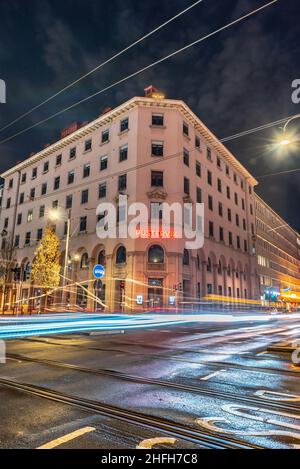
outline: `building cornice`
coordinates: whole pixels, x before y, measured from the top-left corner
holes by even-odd
[[[87,136],[93,131],[105,126],[115,119],[132,109],[139,106],[148,107],[175,109],[180,110],[186,120],[194,126],[195,128],[217,152],[222,157],[244,176],[248,183],[253,186],[259,184],[256,180],[248,171],[234,156],[203,123],[183,101],[179,100],[146,98],[140,97],[134,97],[126,102],[94,120],[66,137],[59,140],[37,153],[18,164],[1,174],[1,177],[5,178],[17,171],[21,171],[27,167],[52,154],[61,150],[65,147],[79,140],[83,137]]]

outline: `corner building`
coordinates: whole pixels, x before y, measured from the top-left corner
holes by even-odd
[[[2,244],[12,238],[15,249],[16,266],[21,267],[21,283],[12,282],[1,292],[8,309],[20,297],[29,308],[36,308],[39,288],[31,283],[30,270],[35,250],[47,223],[47,216],[53,208],[60,208],[64,216],[56,222],[56,232],[62,241],[62,266],[64,262],[64,251],[66,232],[66,213],[71,217],[71,228],[68,271],[70,287],[68,303],[81,309],[96,310],[97,302],[74,282],[80,283],[106,304],[106,311],[137,311],[154,307],[161,308],[178,303],[188,306],[194,305],[209,293],[241,298],[260,299],[256,252],[255,203],[254,187],[257,181],[209,130],[182,100],[166,99],[149,86],[144,97],[135,97],[114,109],[108,110],[92,122],[82,125],[74,124],[63,132],[59,140],[2,174],[5,181],[1,216]],[[203,249],[185,251],[185,240],[164,238],[154,239],[99,239],[96,234],[96,222],[102,219],[103,214],[96,215],[96,208],[100,202],[117,202],[120,193],[128,196],[128,203],[143,202],[150,208],[152,203],[203,202],[205,206],[205,239]],[[92,274],[93,266],[98,263],[105,264],[106,273],[102,282],[95,282]]]

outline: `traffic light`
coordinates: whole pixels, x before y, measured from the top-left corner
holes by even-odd
[[[182,289],[182,284],[181,281],[178,285],[178,291],[182,292],[183,288]]]

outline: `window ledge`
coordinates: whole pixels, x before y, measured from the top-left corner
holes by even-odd
[[[128,128],[126,129],[125,129],[122,131],[120,131],[118,132],[118,136],[121,136],[128,133],[130,129]]]
[[[102,142],[100,142],[99,146],[101,147],[109,143],[110,143],[110,138],[109,140]]]
[[[166,129],[166,126],[164,125],[156,125],[152,124],[148,127],[155,129],[162,129],[162,130]]]

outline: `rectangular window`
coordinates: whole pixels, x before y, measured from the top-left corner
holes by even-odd
[[[24,192],[20,194],[19,200],[19,204],[23,204],[24,202]]]
[[[152,141],[152,156],[154,156],[163,157],[164,151],[164,145],[162,141]]]
[[[66,236],[68,232],[68,222],[66,221],[64,221],[64,236]]]
[[[90,151],[92,148],[92,139],[89,139],[85,141],[84,146],[84,151]]]
[[[6,208],[9,209],[11,205],[11,198],[8,198],[6,204]]]
[[[214,237],[214,226],[213,222],[209,221],[209,237]]]
[[[60,166],[62,163],[62,155],[60,154],[56,156],[56,166]]]
[[[21,225],[22,221],[22,213],[19,213],[17,216],[17,225]]]
[[[244,240],[244,251],[247,252],[248,252],[248,245],[246,240]]]
[[[197,203],[202,203],[202,193],[201,188],[197,187],[196,192],[196,199]]]
[[[164,115],[162,114],[152,114],[152,125],[155,126],[164,126]]]
[[[208,206],[209,210],[213,211],[213,197],[210,195],[208,195]]]
[[[105,198],[107,194],[107,186],[106,182],[99,184],[98,197],[101,198]]]
[[[232,219],[232,215],[231,210],[229,207],[227,212],[228,216],[228,221],[230,221],[231,223]]]
[[[217,184],[218,192],[222,193],[222,182],[218,177]]]
[[[26,232],[25,239],[25,244],[24,242],[25,246],[26,246],[30,245],[31,233],[32,232]]]
[[[161,171],[151,171],[151,186],[154,187],[163,187],[163,172]]]
[[[234,182],[237,183],[237,176],[235,172],[234,175]]]
[[[89,192],[87,188],[85,191],[84,189],[81,193],[81,204],[85,204],[88,203]]]
[[[210,161],[212,161],[212,157],[211,148],[207,147],[207,159]]]
[[[88,163],[86,164],[84,164],[83,169],[83,178],[89,177],[90,175],[90,164]]]
[[[246,231],[246,221],[247,220],[243,219],[243,230]]]
[[[242,200],[242,209],[245,210],[245,201],[242,197],[241,202]]]
[[[27,222],[31,222],[33,219],[33,211],[31,208],[29,211],[28,209],[27,218]]]
[[[201,165],[199,161],[196,161],[196,175],[199,177],[201,177]]]
[[[58,200],[54,200],[52,203],[52,208],[57,209],[58,207]]]
[[[234,200],[236,205],[238,205],[238,195],[236,192],[234,195]]]
[[[239,226],[239,216],[240,215],[236,214],[236,226]]]
[[[30,200],[34,200],[35,196],[35,188],[32,188],[30,191]]]
[[[26,183],[27,174],[26,173],[22,173],[21,179],[21,183],[23,184]]]
[[[183,161],[186,166],[189,166],[189,151],[185,149],[183,151]]]
[[[253,215],[253,206],[254,205],[250,204],[250,214]]]
[[[69,155],[69,159],[71,159],[71,160],[76,158],[76,147],[74,147],[70,149]]]
[[[129,119],[128,117],[126,118],[121,120],[120,123],[120,132],[124,132],[124,131],[128,130],[129,126]]]
[[[128,156],[128,146],[126,145],[124,145],[120,147],[119,152],[119,162],[121,162],[127,160]]]
[[[70,184],[74,182],[75,175],[75,171],[73,170],[72,170],[68,172],[68,178],[67,183]]]
[[[207,173],[207,183],[212,186],[212,175],[211,171],[208,170]]]
[[[227,164],[226,166],[226,175],[229,176],[230,174],[229,166]]]
[[[80,222],[79,231],[82,232],[87,230],[87,216],[82,216],[84,217],[80,217]]]
[[[127,175],[125,174],[121,175],[120,174],[118,181],[118,190],[121,191],[126,190],[127,186]]]
[[[47,162],[44,162],[43,168],[43,172],[46,173],[49,171],[49,161],[45,161]]]
[[[231,187],[227,186],[226,191],[227,198],[230,199],[231,197],[230,188]]]
[[[237,236],[237,249],[240,249],[240,238],[241,237]]]
[[[37,167],[34,167],[32,170],[32,179],[35,179],[37,176]]]
[[[101,143],[107,143],[109,140],[109,131],[108,129],[104,131],[103,131],[101,135]]]
[[[100,157],[100,171],[102,171],[106,169],[107,169],[108,165],[108,157],[107,155]]]
[[[200,138],[199,136],[195,136],[195,145],[196,149],[200,149],[201,147],[201,143]]]
[[[45,195],[47,192],[47,183],[43,183],[41,187],[41,195]]]
[[[218,207],[219,216],[222,217],[223,217],[223,206],[221,202],[219,202]]]
[[[14,246],[15,248],[19,247],[20,239],[20,235],[16,235],[15,238]]]
[[[217,163],[217,166],[220,170],[221,168],[221,160],[219,156],[217,156],[217,161],[216,159]]]
[[[187,196],[188,195],[190,194],[190,183],[188,178],[184,177],[184,192]]]
[[[220,242],[223,242],[224,240],[224,231],[222,227],[219,227],[219,238]]]
[[[41,205],[39,208],[39,217],[42,218],[44,217],[45,213],[45,205]]]
[[[230,231],[228,234],[229,245],[232,246],[233,244],[232,234]]]
[[[42,239],[43,233],[43,229],[41,228],[37,230],[37,241],[40,241]]]
[[[55,190],[59,189],[60,185],[60,176],[57,176],[54,180],[54,184],[53,189]]]
[[[9,219],[7,218],[5,218],[4,223],[4,229],[6,229],[8,227]]]
[[[66,203],[65,205],[66,209],[70,209],[72,208],[72,204],[73,196],[74,195],[70,194],[66,196]]]
[[[183,134],[187,136],[189,135],[189,125],[185,122],[183,122]]]

